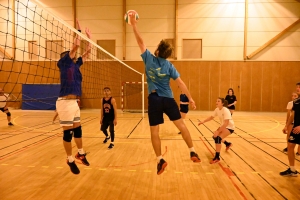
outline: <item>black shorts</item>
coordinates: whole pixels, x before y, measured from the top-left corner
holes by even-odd
[[[300,134],[295,134],[292,132],[291,131],[288,142],[290,143],[299,144],[300,146]]]
[[[227,130],[229,130],[231,134],[235,131],[234,130],[227,128]]]
[[[180,112],[184,113],[188,113],[189,109],[188,105],[186,104],[180,104]]]
[[[8,110],[6,107],[2,107],[4,108],[0,108],[1,111],[4,112]],[[6,109],[5,110],[5,108],[6,108]]]
[[[114,125],[113,120],[111,121],[102,121],[102,124],[100,130],[103,131],[107,130],[108,126],[109,127],[109,131],[110,133],[114,133]]]
[[[181,119],[181,117],[178,106],[174,98],[161,97],[156,93],[150,93],[148,97],[148,114],[149,122],[150,126],[155,126],[164,123],[163,114],[164,113],[168,116],[171,121],[175,121],[176,120]]]
[[[229,110],[235,110],[235,105],[231,105],[233,106],[228,107]]]

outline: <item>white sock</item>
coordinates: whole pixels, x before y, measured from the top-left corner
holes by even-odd
[[[296,171],[295,166],[290,166],[291,171],[295,172]]]
[[[67,156],[69,164],[70,162],[71,164],[74,160],[75,159],[71,156],[73,155],[69,156]]]
[[[159,163],[161,159],[163,159],[162,155],[161,155],[157,157],[157,162]]]
[[[194,147],[189,148],[190,150],[190,152],[195,152]]]
[[[81,154],[81,155],[85,153],[83,149],[83,148],[79,149],[78,150],[79,154]]]

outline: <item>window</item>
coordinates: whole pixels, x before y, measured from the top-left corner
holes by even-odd
[[[28,52],[29,58],[30,60],[34,60],[38,59],[37,53],[38,51],[37,45],[37,41],[28,41]]]
[[[107,51],[108,52],[114,56],[115,56],[115,45],[116,41],[114,40],[97,40],[97,44]],[[97,49],[97,59],[104,59],[108,57],[99,49]]]
[[[202,58],[202,39],[183,39],[182,48],[182,58],[185,59],[197,59]]]
[[[61,40],[46,40],[46,58],[50,59],[54,59],[56,60],[60,58],[60,55],[63,51],[63,41]]]

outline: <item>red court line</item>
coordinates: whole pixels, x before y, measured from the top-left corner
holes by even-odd
[[[248,199],[246,197],[241,190],[235,183],[232,179],[231,176],[235,176],[229,168],[226,168],[221,165],[221,163],[218,163],[219,165],[222,169],[227,175],[229,179],[230,179],[234,186],[238,191],[242,197],[246,200]],[[199,137],[208,150],[212,155],[213,156],[214,154],[213,153],[208,147],[201,137]]]
[[[34,144],[28,145],[30,146],[23,147],[19,150],[13,153],[8,155],[1,158],[0,159],[1,160],[3,160],[13,155],[15,155],[31,148],[31,147],[39,145],[49,141],[57,138],[58,136],[59,138],[58,134],[52,136],[48,139],[44,140],[40,142],[38,142]]]

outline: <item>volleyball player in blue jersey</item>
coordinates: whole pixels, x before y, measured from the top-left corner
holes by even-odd
[[[75,37],[73,46],[71,50],[61,53],[61,57],[57,64],[57,65],[60,70],[60,76],[61,86],[60,90],[59,97],[56,103],[56,107],[60,120],[60,124],[63,129],[63,143],[67,156],[67,162],[73,174],[78,174],[81,172],[78,168],[72,155],[72,147],[71,143],[72,137],[74,134],[74,139],[78,149],[78,152],[75,156],[75,158],[80,160],[83,164],[89,166],[89,163],[86,158],[86,154],[83,149],[82,140],[82,130],[80,120],[80,111],[79,107],[77,103],[77,98],[82,94],[81,90],[82,76],[80,70],[80,68],[89,55],[91,50],[91,46],[89,42],[85,53],[80,57],[76,59],[76,52],[80,46],[80,42],[81,38],[77,35]],[[91,32],[87,27],[85,31],[89,39],[91,37]],[[80,31],[80,25],[77,19],[77,25]]]
[[[134,34],[141,51],[141,56],[145,65],[145,72],[147,77],[148,93],[148,113],[151,135],[151,139],[154,150],[157,157],[157,174],[162,174],[168,163],[163,159],[161,151],[161,142],[159,136],[159,124],[164,124],[163,114],[164,112],[180,131],[190,151],[190,157],[193,162],[201,162],[201,161],[194,149],[192,140],[189,131],[181,118],[177,103],[174,100],[172,91],[170,87],[170,78],[175,80],[182,92],[187,95],[192,108],[196,109],[195,103],[185,84],[181,79],[179,74],[173,64],[166,60],[172,53],[173,49],[169,43],[164,40],[161,41],[158,46],[156,51],[154,52],[155,56],[151,54],[149,50],[146,47],[137,28],[137,22],[134,15],[129,15]]]

